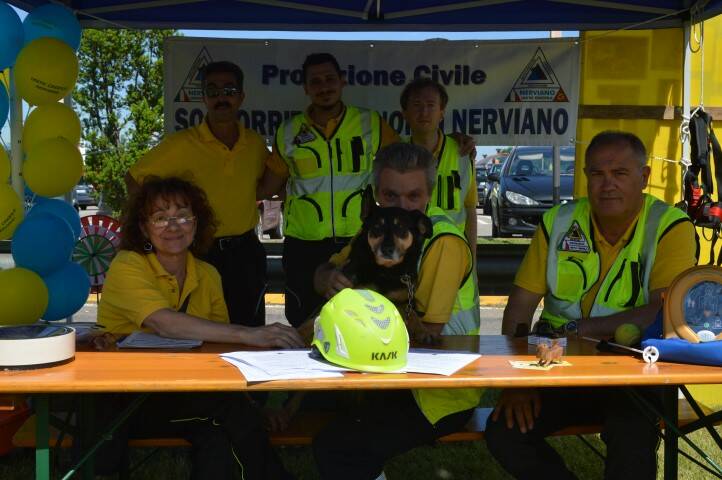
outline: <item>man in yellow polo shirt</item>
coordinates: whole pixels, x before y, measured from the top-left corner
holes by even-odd
[[[214,244],[205,259],[219,270],[231,323],[258,326],[265,324],[265,308],[264,295],[266,280],[266,252],[255,233],[258,217],[256,202],[256,185],[263,173],[265,162],[269,154],[264,141],[256,132],[246,129],[236,118],[244,98],[243,85],[243,73],[238,66],[230,62],[216,62],[207,65],[202,71],[203,100],[208,111],[202,123],[168,136],[134,165],[126,177],[129,192],[146,176],[180,176],[192,181],[204,190],[219,222]]]
[[[324,300],[313,291],[313,273],[318,265],[345,246],[361,225],[360,214],[361,194],[369,183],[372,159],[380,147],[398,141],[398,135],[376,111],[343,104],[342,93],[346,83],[336,57],[327,53],[310,54],[303,63],[304,90],[311,102],[305,113],[299,114],[283,123],[277,130],[272,154],[267,163],[268,168],[258,188],[258,199],[267,198],[279,192],[287,182],[284,206],[284,239],[283,267],[285,275],[285,314],[291,325],[298,326],[310,317],[321,305]]]
[[[650,325],[661,308],[663,291],[677,275],[696,263],[696,235],[692,224],[684,213],[644,193],[650,172],[645,147],[636,135],[608,130],[594,137],[586,151],[584,172],[587,178],[587,197],[556,207],[545,214],[519,270],[503,317],[502,334],[521,335],[527,332],[538,304],[544,297],[544,308],[539,322],[548,330],[599,338],[611,338],[619,324],[634,323],[643,330]],[[602,438],[607,446],[605,478],[654,479],[656,474],[657,430],[637,409],[624,391],[616,388],[505,389],[487,426],[486,439],[490,451],[503,467],[517,479],[538,478],[540,472],[551,479],[575,478],[557,452],[545,442],[546,436],[566,426],[588,423],[605,424]],[[658,390],[647,388],[638,392],[658,402]]]
[[[423,211],[431,218],[433,227],[432,237],[424,243],[413,301],[414,309],[406,318],[410,333],[416,340],[448,334],[456,335],[477,334],[479,327],[479,306],[471,276],[473,272],[471,250],[462,232],[441,209],[428,203],[437,177],[435,159],[430,152],[421,146],[405,143],[398,143],[384,148],[378,153],[373,165],[373,182],[375,198],[381,206]],[[425,390],[368,393],[360,410],[341,416],[324,428],[313,441],[313,449],[320,475],[324,479],[376,479],[381,473],[386,461],[399,454],[421,445],[433,443],[437,438],[461,429],[469,419],[481,396],[481,389]],[[351,284],[341,271],[350,251],[348,246],[315,271],[315,288],[319,294],[329,297]]]

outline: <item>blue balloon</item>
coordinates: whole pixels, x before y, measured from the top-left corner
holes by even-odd
[[[0,83],[0,129],[3,127],[8,117],[9,109],[9,98],[6,90],[4,86]]]
[[[5,2],[3,0],[0,4],[0,29],[2,40],[0,43],[0,71],[15,64],[15,60],[19,52],[23,46],[24,36],[23,25],[16,11]]]
[[[39,213],[23,220],[17,228],[13,236],[11,244],[11,252],[17,267],[23,267],[33,271],[43,277],[48,275],[59,269],[69,262],[74,246],[73,232],[67,222],[57,216],[46,213]]]
[[[40,202],[36,202],[36,205],[32,207],[27,216],[32,216],[41,213],[46,213],[58,216],[67,222],[73,232],[74,240],[77,240],[81,233],[81,224],[79,215],[73,206],[63,200],[57,199],[46,199]]]
[[[52,321],[66,318],[75,313],[82,308],[88,297],[90,290],[90,281],[88,275],[84,269],[76,263],[70,262],[60,269],[43,278],[48,290],[48,306],[41,319]]]
[[[24,30],[24,37],[26,45],[38,38],[45,37],[52,37],[63,41],[70,46],[73,50],[77,51],[80,45],[81,31],[81,27],[77,19],[72,11],[64,6],[52,3],[47,3],[31,11],[22,23]]]

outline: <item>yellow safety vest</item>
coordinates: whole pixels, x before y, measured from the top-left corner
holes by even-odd
[[[555,207],[544,214],[542,225],[548,240],[547,269],[547,292],[541,317],[546,320],[555,328],[563,327],[569,320],[579,320],[582,316],[581,301],[584,296],[599,279],[601,261],[594,243],[590,205],[587,197]],[[595,299],[590,313],[591,317],[606,316],[647,304],[649,300],[649,281],[655,258],[657,246],[663,235],[677,223],[690,220],[680,209],[672,207],[650,195],[645,194],[643,206],[631,237],[618,255],[602,282]]]
[[[437,180],[429,202],[430,205],[441,208],[464,233],[466,222],[466,209],[464,205],[469,189],[471,178],[474,174],[474,167],[470,157],[460,157],[458,144],[450,135],[445,135],[440,131],[442,141],[437,157]],[[413,144],[412,138],[408,137],[406,141]]]
[[[454,413],[474,408],[478,405],[483,389],[473,388],[464,389],[425,389],[413,390],[413,394],[417,404],[430,423],[434,424],[444,417]],[[471,260],[471,251],[468,247],[469,263],[469,268],[459,288],[451,317],[442,330],[442,335],[478,335],[480,323],[479,300],[472,278],[474,271]],[[443,211],[437,207],[431,206],[427,210],[427,215],[431,218],[433,227],[432,237],[426,240],[422,249],[421,262],[429,248],[435,240],[446,235],[455,235],[462,239],[469,246],[463,233]]]
[[[302,114],[298,114],[282,124],[276,133],[276,149],[288,166],[290,174],[287,184],[286,200],[284,205],[285,235],[305,240],[319,240],[335,237],[350,237],[357,233],[361,226],[360,213],[362,192],[370,182],[372,161],[380,145],[381,119],[377,112],[350,106],[346,106],[336,130],[328,139]]]

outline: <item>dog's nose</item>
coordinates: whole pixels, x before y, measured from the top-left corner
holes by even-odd
[[[390,258],[393,256],[394,252],[394,246],[392,245],[382,245],[381,250],[382,255],[386,257]]]

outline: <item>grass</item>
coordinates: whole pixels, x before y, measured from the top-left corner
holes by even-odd
[[[470,442],[461,444],[447,444],[418,448],[394,459],[386,466],[385,473],[389,480],[422,480],[429,479],[452,480],[471,479],[498,480],[511,478],[494,461],[483,442]],[[187,478],[189,473],[187,449],[163,449],[149,459],[132,476],[132,480],[150,480]],[[603,465],[601,460],[576,437],[556,437],[549,442],[563,455],[571,470],[581,479],[603,479]],[[32,450],[17,450],[5,457],[0,457],[0,477],[4,480],[25,480],[33,477],[34,471],[33,454]],[[314,480],[318,478],[309,447],[287,447],[281,449],[281,456],[288,469],[302,480]],[[718,464],[722,463],[722,454],[706,432],[695,432],[691,436]],[[695,480],[713,477],[680,456],[680,480]],[[149,449],[133,449],[131,462],[137,462],[153,451]],[[604,445],[597,434],[584,437],[600,450],[604,452]],[[660,445],[658,478],[662,479],[663,463],[663,453]],[[67,470],[68,452],[63,452],[62,459],[63,467]],[[691,451],[685,444],[682,450]]]

